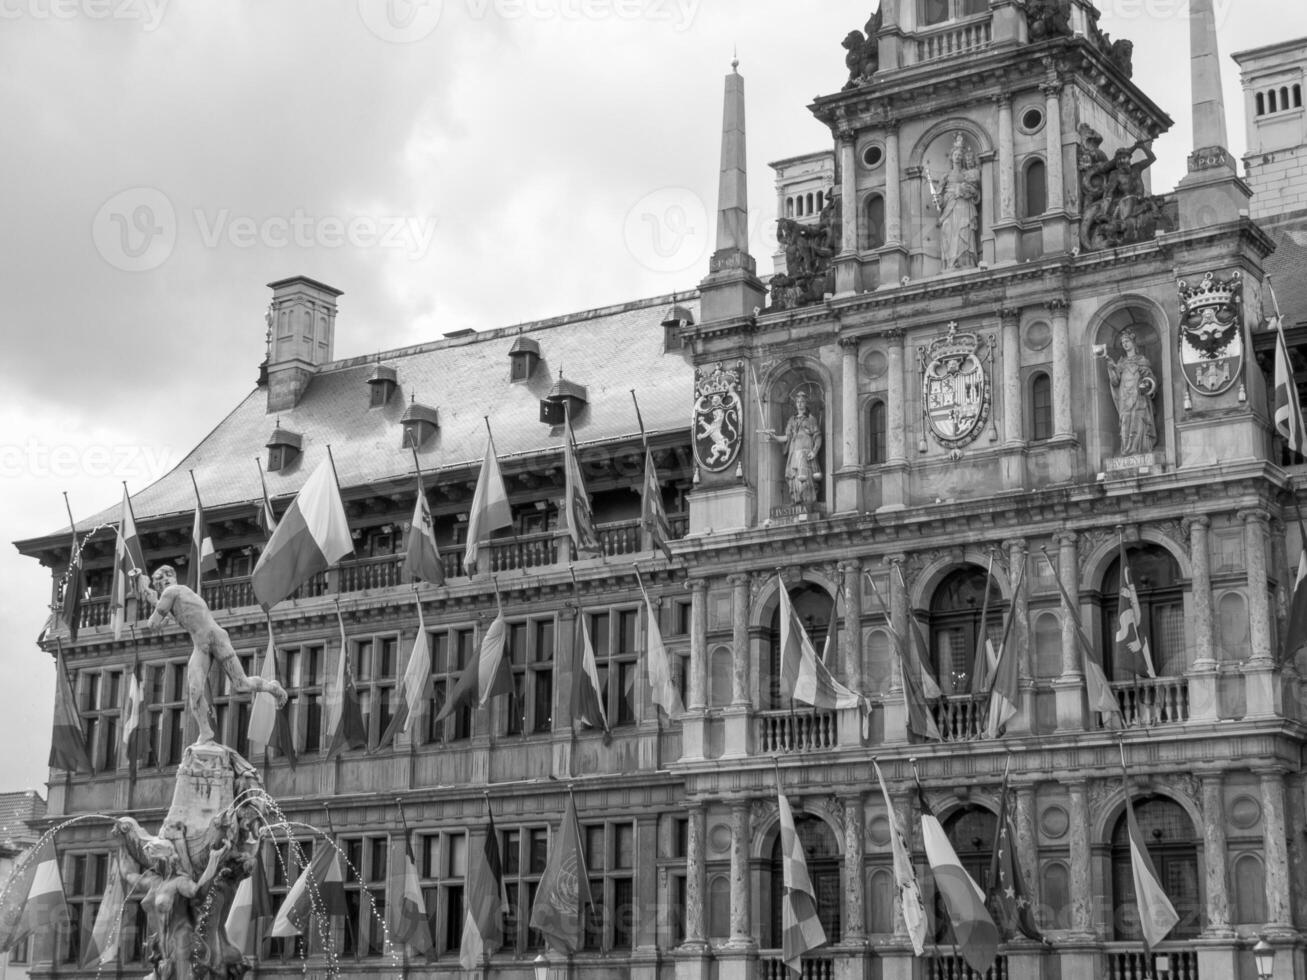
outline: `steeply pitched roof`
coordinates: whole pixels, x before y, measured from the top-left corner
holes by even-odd
[[[562,368],[567,378],[586,387],[589,406],[573,423],[578,445],[632,438],[639,431],[630,391],[635,388],[646,428],[650,434],[687,429],[693,392],[693,369],[685,351],[664,349],[663,315],[673,298],[665,296],[383,353],[380,359],[398,372],[398,390],[385,406],[370,410],[367,380],[375,369],[377,354],[332,363],[321,368],[294,409],[271,414],[266,411],[266,390],[255,389],[169,473],[130,498],[137,521],[192,512],[194,496],[189,473],[193,470],[207,510],[258,499],[260,488],[256,464],[275,426],[303,435],[302,455],[289,470],[267,473],[268,493],[275,499],[293,494],[331,449],[340,483],[344,490],[401,479],[413,473],[412,453],[403,447],[400,420],[412,397],[439,410],[440,430],[418,453],[424,472],[465,471],[479,465],[485,451],[487,418],[501,459],[560,451],[561,438],[539,418],[539,401],[547,395]],[[531,380],[510,383],[510,350],[523,332],[539,343],[541,359]],[[118,517],[116,506],[78,524],[81,530]],[[698,298],[679,293],[675,300],[698,314]]]
[[[1307,323],[1307,212],[1301,212],[1287,220],[1271,224],[1263,223],[1264,228],[1276,244],[1276,251],[1265,260],[1265,270],[1270,276],[1287,327]],[[1275,310],[1268,297],[1262,314],[1271,316]]]
[[[0,848],[16,851],[21,850],[37,841],[40,836],[29,826],[29,821],[44,819],[46,811],[46,802],[34,789],[20,792],[0,793]]]

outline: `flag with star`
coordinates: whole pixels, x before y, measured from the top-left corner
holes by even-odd
[[[1033,907],[1019,863],[1016,845],[1017,837],[1009,805],[1008,774],[1005,770],[1001,793],[996,835],[989,873],[990,891],[986,902],[1003,938],[1012,938],[1018,935],[1037,942],[1046,942],[1045,938],[1034,921]]]

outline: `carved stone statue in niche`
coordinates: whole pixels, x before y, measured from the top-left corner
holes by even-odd
[[[879,65],[879,56],[877,36],[882,26],[882,14],[879,7],[865,25],[865,36],[862,31],[852,30],[841,43],[847,52],[845,62],[849,72],[849,79],[843,88],[847,90],[870,82]]]
[[[1032,44],[1052,37],[1071,36],[1072,32],[1070,17],[1070,0],[1026,0],[1026,14],[1029,40]]]
[[[978,245],[979,211],[981,199],[981,175],[975,150],[967,144],[962,133],[957,133],[949,153],[950,169],[941,180],[938,188],[932,188],[939,212],[938,221],[941,231],[941,259],[944,270],[975,268],[978,263]]]
[[[1150,240],[1158,230],[1166,230],[1170,224],[1164,212],[1164,198],[1147,194],[1143,173],[1156,159],[1151,149],[1151,140],[1141,140],[1129,147],[1122,147],[1109,159],[1100,148],[1102,137],[1089,127],[1083,124],[1080,128],[1081,143],[1078,155],[1082,204],[1081,247],[1090,251]],[[1134,158],[1137,151],[1142,151],[1145,157],[1137,162]]]
[[[1106,361],[1109,381],[1118,414],[1120,430],[1119,455],[1126,456],[1148,454],[1154,450],[1157,441],[1156,426],[1152,401],[1158,388],[1157,378],[1148,359],[1139,349],[1137,336],[1133,328],[1125,328],[1118,337],[1123,353],[1119,359],[1112,360],[1105,345],[1094,347],[1094,354]]]
[[[786,273],[772,276],[771,285],[771,309],[793,309],[823,301],[826,294],[835,292],[834,259],[840,247],[842,235],[842,223],[839,200],[832,189],[827,196],[816,224],[805,224],[786,218],[778,219],[776,236],[786,255]]]
[[[800,387],[792,395],[794,411],[787,421],[784,434],[762,433],[763,437],[786,447],[785,474],[791,505],[809,511],[814,510],[819,497],[818,488],[822,475],[820,467],[820,452],[823,439],[820,419],[809,412],[809,394],[806,387]]]

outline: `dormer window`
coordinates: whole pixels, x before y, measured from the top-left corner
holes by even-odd
[[[428,440],[435,434],[439,427],[437,410],[433,407],[427,406],[413,401],[406,409],[400,421],[403,428],[402,449],[421,449]]]
[[[538,342],[532,339],[519,335],[509,352],[511,364],[510,377],[511,382],[520,382],[529,380],[532,376],[540,359],[540,348]]]
[[[542,422],[553,425],[561,425],[569,415],[574,422],[587,403],[587,389],[583,386],[560,376],[551,389],[548,395],[540,402],[540,418]]]
[[[370,390],[370,407],[375,408],[386,406],[398,386],[396,370],[392,367],[378,363],[371,375],[367,380]]]
[[[989,8],[989,0],[920,0],[921,26],[926,27],[987,12]]]
[[[675,303],[665,313],[662,322],[664,333],[664,350],[680,350],[683,345],[681,330],[694,324],[693,316],[689,309]]]
[[[272,472],[288,469],[302,452],[302,436],[278,425],[266,445],[268,452],[267,469]]]

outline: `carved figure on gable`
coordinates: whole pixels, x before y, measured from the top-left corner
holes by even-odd
[[[804,224],[785,217],[777,221],[777,237],[786,257],[786,273],[772,276],[771,285],[771,309],[792,309],[823,301],[826,294],[834,292],[834,258],[839,250],[842,236],[842,219],[839,201],[833,190],[825,196],[821,213],[815,224]]]
[[[1102,198],[1106,172],[1112,166],[1108,157],[1101,147],[1103,137],[1089,125],[1082,122],[1078,129],[1079,143],[1077,154],[1082,209]]]
[[[1111,42],[1108,50],[1109,58],[1127,78],[1131,78],[1133,74],[1133,42],[1127,39],[1121,39]],[[1108,35],[1104,35],[1106,41],[1111,39]]]
[[[809,510],[814,508],[818,499],[818,481],[822,478],[819,455],[822,444],[821,422],[808,412],[808,392],[800,387],[793,395],[794,412],[788,420],[784,434],[760,433],[765,438],[787,447],[785,474],[791,505]]]
[[[1152,453],[1157,441],[1156,426],[1152,401],[1157,391],[1158,383],[1148,358],[1139,349],[1137,336],[1133,328],[1125,328],[1118,337],[1123,353],[1119,359],[1112,360],[1105,345],[1094,347],[1094,354],[1106,361],[1112,396],[1118,412],[1120,432],[1119,454],[1124,457]]]
[[[1033,43],[1060,36],[1071,36],[1072,32],[1070,17],[1070,0],[1026,0],[1026,15],[1029,41]]]
[[[1086,252],[1149,240],[1159,230],[1165,230],[1169,223],[1164,211],[1165,203],[1162,197],[1148,194],[1142,173],[1156,160],[1151,148],[1151,140],[1140,140],[1131,146],[1118,149],[1109,161],[1097,147],[1102,138],[1087,127],[1081,127],[1082,146],[1079,154],[1082,196],[1081,246]],[[1137,162],[1134,158],[1137,151],[1142,151],[1145,157]]]
[[[841,43],[847,52],[845,62],[849,72],[849,79],[843,88],[847,90],[869,82],[879,67],[879,53],[877,36],[882,26],[882,15],[879,8],[866,23],[865,32],[856,30],[850,32]]]
[[[950,170],[942,179],[935,193],[939,213],[938,220],[941,230],[941,259],[944,270],[975,268],[978,263],[979,210],[981,199],[981,175],[975,151],[967,145],[962,133],[957,133],[950,152]]]

